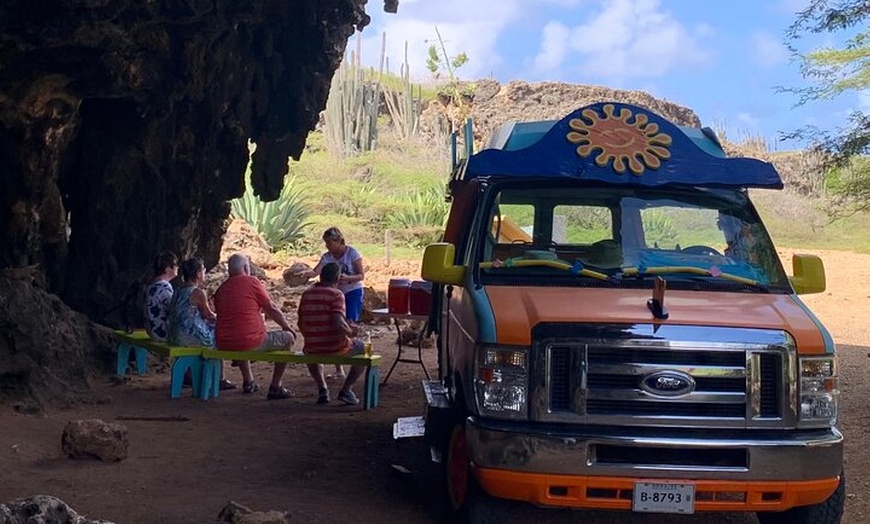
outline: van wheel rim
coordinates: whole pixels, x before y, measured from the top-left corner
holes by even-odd
[[[468,484],[468,452],[464,429],[460,426],[456,426],[453,431],[451,437],[448,458],[447,470],[448,482],[448,493],[453,509],[458,510],[464,505],[467,494]]]

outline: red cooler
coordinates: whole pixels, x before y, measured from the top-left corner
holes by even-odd
[[[409,314],[411,280],[407,279],[391,279],[389,283],[388,294],[388,312],[395,314]]]
[[[413,315],[428,315],[430,310],[431,300],[431,295],[432,283],[425,281],[412,281],[410,288],[410,313]]]

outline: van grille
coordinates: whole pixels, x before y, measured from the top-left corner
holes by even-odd
[[[651,344],[647,341],[623,340],[605,343],[598,337],[591,342],[547,340],[543,345],[546,349],[546,379],[549,401],[549,420],[571,421],[573,416],[584,416],[589,423],[625,425],[646,421],[653,425],[741,426],[762,425],[783,418],[788,394],[784,377],[784,360],[788,354],[785,349],[755,344],[675,343]],[[675,393],[655,388],[655,377],[663,373],[678,377],[679,384],[688,385]]]

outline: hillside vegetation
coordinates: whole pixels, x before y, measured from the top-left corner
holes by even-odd
[[[422,113],[419,133],[409,139],[402,139],[391,132],[388,116],[382,114],[378,120],[377,148],[357,155],[341,157],[330,152],[325,134],[319,130],[310,134],[306,150],[299,161],[291,161],[289,182],[298,193],[298,202],[308,214],[292,243],[277,247],[277,251],[299,256],[314,255],[322,250],[320,235],[323,230],[334,225],[341,228],[350,242],[367,256],[384,256],[386,243],[393,258],[419,258],[426,243],[437,240],[448,206],[442,198],[450,167],[446,129],[453,108],[438,101],[431,101]],[[804,151],[770,152],[762,141],[750,138],[738,143],[730,142],[724,137],[724,146],[729,155],[760,158],[776,165],[786,185],[784,191],[752,190],[752,197],[778,247],[802,250],[831,249],[870,253],[870,235],[866,234],[870,216],[861,214],[832,221],[827,211],[833,204],[826,196],[826,175],[818,170],[812,153]],[[498,125],[508,120],[557,119],[580,106],[603,100],[616,100],[645,106],[680,124],[699,125],[698,117],[689,109],[634,91],[622,91],[601,87],[551,83],[533,84],[513,82],[502,86],[492,81],[479,82],[471,106],[471,115],[475,123],[475,141],[478,148]]]

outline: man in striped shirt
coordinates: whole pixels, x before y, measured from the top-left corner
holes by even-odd
[[[329,262],[322,267],[319,281],[304,292],[300,300],[298,311],[298,324],[305,340],[303,352],[307,354],[329,354],[348,356],[363,354],[364,346],[363,340],[349,338],[357,335],[357,328],[349,324],[346,318],[344,294],[338,289],[341,266],[334,262]],[[339,401],[352,406],[359,402],[351,387],[365,370],[365,366],[353,366],[350,371],[337,397]],[[318,396],[317,403],[324,404],[331,400],[325,379],[323,365],[319,364],[309,364],[308,369],[318,388]]]

